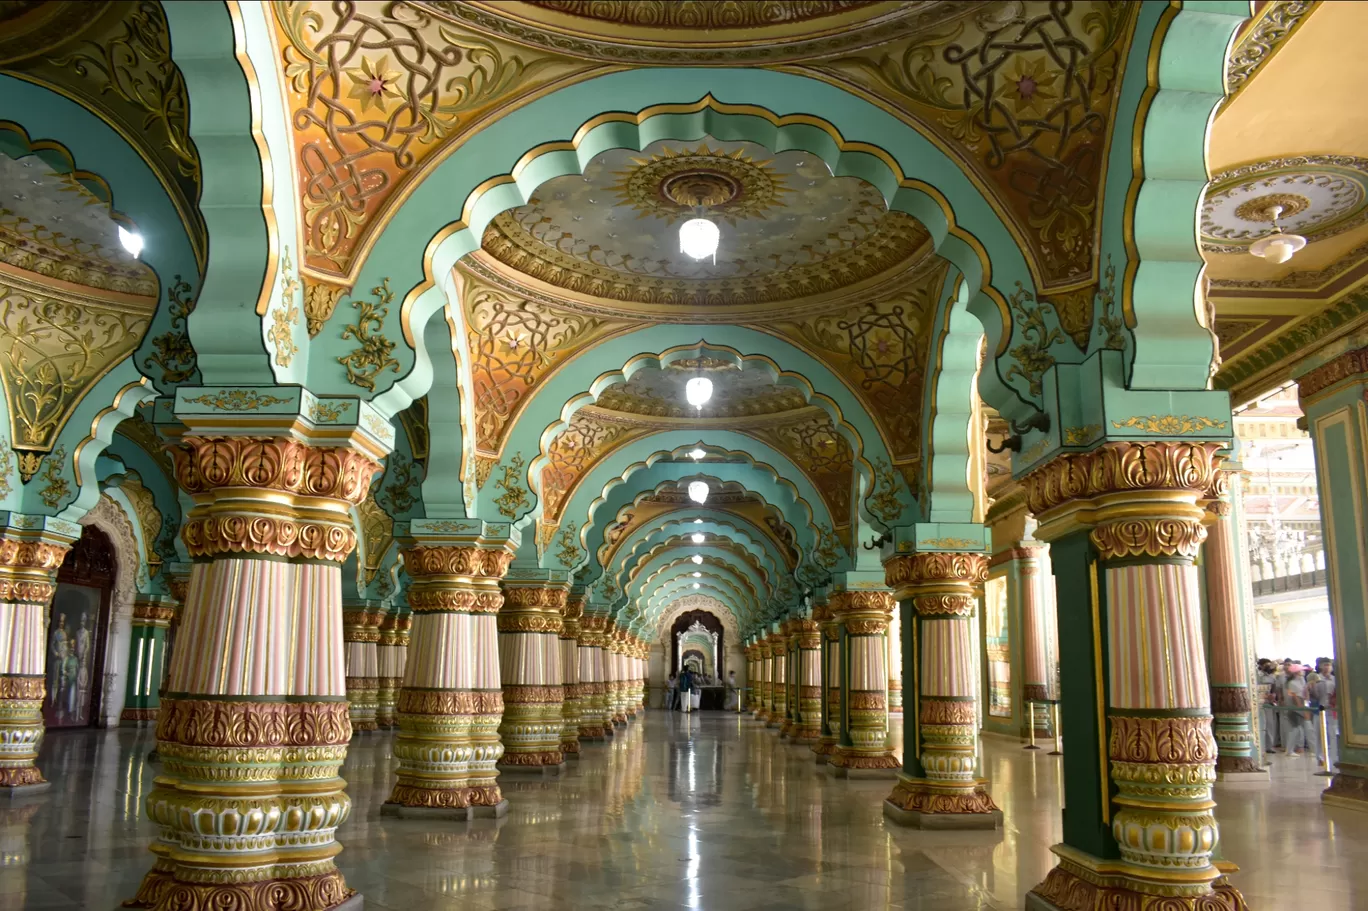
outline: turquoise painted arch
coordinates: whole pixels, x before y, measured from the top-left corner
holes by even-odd
[[[779,508],[795,532],[814,523],[835,524],[825,502],[802,470],[784,454],[766,443],[736,431],[715,430],[704,432],[692,431],[662,431],[641,437],[616,450],[591,468],[574,488],[561,513],[561,522],[573,520],[582,524],[580,535],[581,545],[587,541],[592,519],[591,508],[614,485],[630,480],[635,473],[670,458],[699,472],[719,463],[682,461],[688,452],[702,441],[705,451],[731,459],[743,459],[746,466],[784,486],[788,492],[768,501]],[[558,558],[549,553],[542,558],[543,568],[577,568],[561,564]],[[585,553],[597,553],[591,546]]]
[[[755,467],[730,463],[690,463],[658,461],[669,453],[663,453],[633,464],[599,488],[604,492],[587,505],[585,527],[581,529],[581,543],[587,554],[598,554],[608,522],[616,518],[622,508],[657,490],[664,484],[697,479],[706,479],[715,490],[724,490],[726,485],[755,494],[765,503],[778,509],[796,533],[796,544],[804,555],[811,555],[816,544],[819,532],[813,520],[811,507],[798,495],[795,485],[781,479],[771,470],[757,470],[763,463]],[[581,581],[590,586],[601,573],[596,560],[581,569]]]
[[[677,549],[664,547],[648,556],[635,570],[621,590],[628,599],[639,597],[665,579],[690,576],[692,572],[723,567],[733,575],[744,579],[758,602],[767,604],[775,589],[775,582],[741,556],[728,548],[713,543]],[[691,557],[696,554],[703,558],[703,564],[693,564]]]
[[[661,367],[702,354],[727,360],[743,370],[759,370],[770,382],[799,390],[810,404],[823,408],[851,446],[858,473],[870,479],[874,460],[891,461],[877,426],[845,380],[812,355],[782,339],[745,327],[701,324],[666,324],[636,330],[595,345],[592,357],[577,357],[547,378],[534,390],[507,433],[504,455],[538,453],[527,469],[535,493],[549,446],[579,408],[593,403],[608,387],[628,381],[638,370]],[[495,515],[499,492],[487,484],[479,498],[478,515]],[[904,510],[916,511],[915,501],[905,497]],[[604,364],[623,366],[604,371]],[[535,515],[539,507],[534,505],[527,514]],[[696,442],[702,431],[697,431],[690,442]],[[759,441],[750,441],[746,447],[757,447]],[[566,390],[577,391],[567,399]],[[794,476],[803,474],[794,466]]]
[[[733,613],[742,629],[758,627],[770,621],[772,613],[738,593],[732,585],[722,583],[718,578],[705,576],[701,579],[675,578],[651,591],[640,605],[640,617],[648,623],[657,623],[675,601],[694,594],[709,595],[723,603]],[[696,581],[700,583],[700,589],[693,589],[692,584]]]
[[[654,547],[672,538],[698,533],[735,542],[760,560],[770,577],[777,579],[789,574],[785,557],[771,538],[748,520],[731,514],[713,510],[681,510],[656,525],[644,525],[637,528],[618,546],[613,572],[620,573],[626,570]]]
[[[688,560],[695,554],[738,564],[768,604],[780,596],[781,592],[791,592],[794,588],[785,585],[786,575],[776,575],[765,565],[765,561],[751,552],[742,544],[730,538],[711,538],[696,546],[685,536],[658,541],[654,546],[635,555],[620,568],[614,571],[613,578],[622,592],[629,596],[639,593],[655,572],[672,561]],[[722,552],[730,553],[731,557],[723,557]]]
[[[1031,283],[1025,261],[999,214],[954,161],[908,123],[839,88],[809,77],[757,69],[660,68],[614,73],[563,88],[510,113],[469,138],[426,176],[421,192],[413,192],[395,214],[360,272],[357,287],[372,287],[387,275],[408,290],[398,324],[384,327],[392,338],[401,330],[412,349],[419,348],[431,317],[450,303],[442,282],[459,259],[478,248],[484,228],[498,213],[524,204],[537,187],[555,177],[579,173],[597,155],[610,148],[640,149],[662,138],[693,142],[705,137],[756,142],[773,152],[802,150],[821,157],[836,175],[861,177],[882,191],[891,208],[916,216],[930,231],[937,251],[957,266],[971,287],[971,309],[983,322],[994,351],[1007,351],[1010,326],[1002,296],[993,288]],[[378,390],[377,406],[390,413],[424,392],[425,377],[415,373]],[[985,395],[992,403],[1004,402],[1012,393],[995,375],[985,378]],[[452,223],[449,206],[452,199],[465,199],[461,221]],[[412,363],[412,350],[405,352],[405,371]],[[604,99],[611,99],[613,110],[604,112]],[[408,264],[395,278],[395,264]]]

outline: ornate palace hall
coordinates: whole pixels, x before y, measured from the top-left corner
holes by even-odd
[[[508,816],[441,828],[380,815],[394,767],[389,734],[355,740],[342,770],[355,806],[337,836],[348,846],[338,861],[349,883],[366,894],[367,908],[398,911],[557,911],[568,908],[650,911],[772,909],[975,911],[1019,908],[1019,894],[1043,876],[1053,862],[1048,846],[1059,838],[1060,759],[992,739],[985,742],[986,766],[1005,814],[1004,827],[996,832],[923,832],[885,823],[878,808],[884,784],[876,781],[838,782],[821,773],[802,747],[785,744],[749,718],[710,712],[693,718],[651,711],[612,744],[586,748],[586,758],[559,780],[504,785],[511,802]],[[42,813],[0,809],[0,844],[8,863],[0,878],[0,905],[20,911],[108,909],[108,894],[135,891],[142,876],[143,846],[155,831],[140,807],[155,770],[145,759],[150,731],[55,736],[45,757],[74,782],[70,792],[54,796]],[[1351,911],[1368,886],[1368,814],[1321,810],[1312,770],[1280,766],[1276,788],[1232,795],[1217,811],[1225,847],[1247,861],[1239,880],[1251,907],[1274,907],[1289,891],[1320,911]]]
[[[10,0],[0,3],[0,528],[0,907],[174,911],[354,911],[363,908],[1027,908],[1031,911],[1247,911],[1301,898],[1322,909],[1364,907],[1368,778],[1368,127],[1357,117],[1368,80],[1368,4],[1306,0]]]

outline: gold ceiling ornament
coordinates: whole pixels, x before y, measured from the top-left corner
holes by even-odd
[[[0,271],[0,344],[4,348],[0,371],[9,400],[11,433],[15,449],[48,452],[81,400],[109,371],[134,352],[147,330],[155,309],[155,299],[129,297],[105,292],[77,293],[32,281],[38,277],[6,269]]]
[[[546,451],[547,458],[541,479],[542,514],[553,524],[559,521],[562,510],[579,481],[602,458],[628,441],[649,432],[647,428],[600,420],[597,414],[589,409],[582,408],[572,416],[570,424],[555,437]]]
[[[50,7],[72,7],[81,20],[63,34],[51,33],[19,48],[7,40],[0,48],[0,56],[7,56],[3,69],[77,100],[128,141],[166,187],[188,235],[201,268],[207,255],[207,233],[198,206],[201,188],[201,163],[189,126],[189,101],[183,77],[172,56],[168,23],[161,3],[142,0],[134,3],[67,4],[54,2]]]
[[[1119,421],[1111,421],[1114,429],[1132,429],[1147,433],[1184,435],[1209,430],[1224,430],[1229,422],[1215,420],[1205,416],[1174,415],[1146,415],[1132,416]]]
[[[501,466],[502,476],[495,480],[495,487],[503,491],[494,501],[500,514],[509,519],[514,519],[530,505],[530,494],[523,484],[523,471],[525,462],[521,453],[515,453],[507,464]]]
[[[288,244],[283,249],[281,264],[282,279],[279,305],[271,312],[272,326],[268,333],[268,337],[275,347],[275,361],[278,366],[289,367],[299,349],[293,340],[293,328],[299,321],[299,309],[294,300],[294,296],[300,285],[294,274]]]
[[[499,460],[497,456],[492,456],[476,455],[474,468],[476,488],[482,490],[492,472],[493,468],[497,465]]]
[[[18,466],[22,483],[27,484],[42,466],[44,458],[43,454],[37,452],[22,450],[14,450],[17,456]]]
[[[809,258],[772,269],[755,267],[750,273],[718,278],[695,278],[675,273],[665,260],[624,257],[599,245],[588,245],[584,251],[569,245],[563,235],[540,237],[518,221],[516,210],[501,213],[491,221],[482,238],[482,251],[490,258],[515,272],[594,301],[594,312],[643,317],[642,305],[714,309],[729,307],[793,304],[841,291],[888,272],[920,262],[934,253],[928,232],[916,219],[899,212],[880,212],[878,222],[857,239],[833,238],[839,248],[827,255],[802,254]],[[679,319],[697,319],[697,313],[680,314]],[[649,313],[654,320],[665,314]]]
[[[565,527],[560,530],[556,557],[564,567],[573,567],[579,562],[581,551],[579,546],[577,534],[578,530],[575,522],[571,521]]]
[[[135,471],[129,469],[118,485],[119,490],[123,492],[132,506],[141,530],[145,560],[150,574],[155,576],[163,561],[156,548],[164,521],[162,514],[156,505],[154,495],[143,483],[141,476]]]
[[[805,473],[824,499],[836,526],[848,525],[854,474],[853,449],[825,411],[813,409],[794,422],[751,429],[748,434],[767,442],[786,455]]]
[[[6,497],[12,492],[13,488],[10,478],[11,473],[15,466],[15,453],[10,447],[9,441],[0,435],[0,498]]]
[[[1282,208],[1277,217],[1287,219],[1299,214],[1311,206],[1311,200],[1305,196],[1293,193],[1271,193],[1247,200],[1236,207],[1234,213],[1239,219],[1272,224],[1274,219],[1272,208],[1276,206]]]
[[[144,360],[143,365],[149,371],[155,366],[161,370],[161,383],[164,387],[185,382],[193,377],[197,370],[197,356],[188,334],[188,317],[195,309],[197,298],[190,284],[184,281],[180,275],[176,275],[167,290],[169,330],[152,340],[153,353]]]
[[[798,70],[817,73],[881,106],[918,121],[940,146],[969,160],[969,174],[1020,242],[1039,288],[1071,287],[1095,279],[1099,203],[1112,128],[1109,119],[1137,20],[1138,6],[1088,0],[1053,15],[1037,15],[1029,4],[970,6],[966,15],[934,32],[902,36],[863,51],[805,63]]]
[[[1045,314],[1056,315],[1055,307],[1048,301],[1037,301],[1034,295],[1018,281],[1014,292],[1008,298],[1015,325],[1013,329],[1023,340],[1009,350],[1014,362],[1009,367],[1003,379],[1010,381],[1016,376],[1026,380],[1030,395],[1037,397],[1043,395],[1043,375],[1057,362],[1051,351],[1052,346],[1064,338],[1059,327],[1047,325]]]
[[[352,306],[358,310],[355,323],[346,325],[340,337],[344,340],[355,339],[359,346],[336,360],[346,368],[347,381],[374,393],[377,376],[387,368],[398,374],[401,365],[392,355],[396,343],[381,333],[394,296],[388,285],[389,277],[384,277],[380,286],[371,289],[376,302],[353,299]]]
[[[48,508],[56,509],[70,492],[70,483],[61,473],[66,457],[65,446],[59,446],[56,450],[42,460],[43,467],[42,478],[46,483],[39,491],[39,497]]]
[[[653,215],[670,221],[689,217],[698,206],[708,207],[708,214],[734,225],[738,220],[764,218],[787,205],[784,198],[793,191],[786,183],[786,175],[776,169],[774,159],[754,157],[742,147],[733,152],[711,147],[705,142],[696,148],[676,150],[667,147],[659,153],[631,159],[631,166],[612,175],[617,180],[609,189],[617,194],[618,204],[632,207],[640,218]]]
[[[1257,70],[1274,55],[1301,25],[1318,4],[1319,0],[1279,0],[1264,4],[1252,25],[1241,33],[1230,55],[1226,68],[1227,105],[1248,83]]]
[[[475,417],[474,440],[477,450],[490,454],[500,451],[505,432],[522,404],[554,368],[593,342],[623,327],[623,323],[587,316],[545,305],[538,299],[519,297],[494,286],[464,267],[457,267],[455,274],[466,316]]]
[[[358,538],[362,543],[363,556],[362,567],[362,576],[363,586],[369,586],[379,572],[386,553],[394,538],[394,520],[377,501],[373,490],[357,507],[358,525]]]
[[[333,314],[342,296],[349,293],[350,288],[319,281],[305,276],[303,283],[304,293],[304,310],[308,328],[308,333],[311,338],[316,337]]]

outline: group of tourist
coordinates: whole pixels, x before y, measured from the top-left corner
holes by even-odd
[[[686,665],[678,675],[672,672],[666,680],[665,709],[670,710],[678,709],[687,713],[700,707],[702,687],[721,685],[710,675],[699,672]],[[736,711],[739,705],[739,691],[736,681],[735,671],[730,671],[725,684],[727,689],[724,710]]]
[[[1327,727],[1326,739],[1333,744],[1337,737],[1336,684],[1331,657],[1319,657],[1313,666],[1288,658],[1279,663],[1267,658],[1258,659],[1257,681],[1261,698],[1261,721],[1264,753],[1274,753],[1280,750],[1293,757],[1302,756],[1310,743],[1320,764],[1326,763],[1314,715],[1320,712]]]

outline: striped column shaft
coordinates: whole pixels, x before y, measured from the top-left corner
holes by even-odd
[[[772,632],[769,639],[769,657],[771,692],[771,709],[767,727],[780,728],[786,723],[788,711],[787,648],[786,638],[782,632]]]
[[[505,747],[499,769],[547,771],[560,768],[565,760],[560,748],[563,725],[563,679],[560,642],[568,590],[565,586],[504,580],[504,604],[498,616],[500,662],[505,710],[499,733]]]
[[[145,726],[155,724],[160,702],[159,695],[165,668],[167,631],[176,612],[175,601],[164,595],[139,595],[134,602],[125,704],[120,716],[120,724],[124,726]]]
[[[558,644],[560,649],[563,680],[562,725],[560,739],[560,750],[568,758],[580,758],[580,727],[583,698],[582,694],[579,649],[580,623],[583,607],[583,596],[572,594],[568,597]]]
[[[759,710],[756,717],[767,725],[773,713],[773,689],[771,656],[771,644],[768,634],[756,644],[759,679]]]
[[[820,739],[822,731],[821,658],[821,632],[819,623],[810,619],[794,620],[798,673],[797,690],[799,703],[798,722],[792,735],[793,740],[798,743],[815,744]]]
[[[610,681],[610,720],[613,725],[625,725],[627,720],[625,712],[626,696],[626,675],[623,657],[623,631],[614,623],[611,624],[607,646],[607,659],[609,663],[608,677]]]
[[[1218,748],[1217,776],[1269,775],[1260,762],[1260,750],[1255,741],[1249,680],[1250,657],[1246,652],[1246,637],[1235,567],[1237,548],[1230,501],[1226,500],[1227,472],[1218,473],[1219,482],[1207,507],[1209,517],[1208,536],[1203,548],[1210,640],[1211,671],[1210,682],[1214,721],[1213,732]]]
[[[902,714],[903,709],[902,684],[903,669],[902,664],[901,621],[900,606],[895,601],[887,639],[888,697],[888,708],[890,713]]]
[[[987,791],[987,781],[977,778],[977,681],[974,675],[974,655],[978,645],[972,636],[972,621],[988,570],[988,557],[979,553],[923,553],[897,556],[885,564],[886,577],[903,606],[914,613],[909,618],[910,650],[915,657],[913,677],[917,684],[914,720],[905,729],[904,770],[885,805],[894,821],[915,825],[945,828],[994,828],[1001,822],[1001,813]]]
[[[514,556],[501,541],[481,539],[454,544],[419,544],[404,551],[405,569],[413,580],[407,592],[413,627],[397,708],[397,732],[394,742],[397,781],[381,813],[403,816],[440,816],[465,820],[478,815],[503,816],[507,806],[498,784],[496,764],[504,752],[498,732],[504,709],[501,681],[496,616],[504,600],[498,584]]]
[[[779,728],[779,737],[784,738],[791,736],[797,726],[798,712],[797,677],[795,670],[794,661],[796,642],[795,620],[786,620],[781,625],[780,637],[782,650],[779,660],[784,676],[784,716]]]
[[[834,616],[828,603],[824,601],[814,606],[814,617],[818,624],[822,636],[821,643],[823,665],[822,674],[823,719],[821,736],[812,748],[819,764],[827,763],[837,744],[842,740],[841,716],[842,694],[842,674],[840,640],[841,623]]]
[[[384,616],[379,604],[364,602],[343,602],[343,633],[345,656],[345,681],[353,734],[378,730],[377,715],[379,696],[379,657],[380,625]]]
[[[1052,738],[1053,732],[1049,702],[1057,698],[1055,690],[1055,657],[1058,652],[1057,627],[1052,606],[1046,599],[1043,583],[1052,584],[1052,580],[1041,580],[1042,547],[1021,547],[1013,550],[1021,581],[1018,588],[1021,600],[1021,621],[1023,633],[1023,698],[1030,705],[1028,724],[1034,725],[1036,738]]]
[[[598,616],[584,615],[580,622],[578,648],[581,702],[580,707],[579,735],[582,740],[602,740],[606,736],[603,721],[603,702],[604,686],[601,655],[597,644],[603,618]]]
[[[35,764],[44,731],[42,706],[45,695],[45,671],[52,676],[46,661],[48,650],[47,612],[55,589],[55,576],[74,538],[41,532],[42,521],[11,515],[8,522],[22,521],[40,526],[36,532],[17,528],[12,524],[0,531],[0,797],[43,790],[50,787]]]
[[[391,612],[385,615],[379,630],[380,637],[377,647],[378,684],[376,702],[376,722],[379,729],[393,729],[397,721],[397,703],[406,666],[411,620],[410,616]]]
[[[306,911],[333,908],[353,895],[333,861],[341,849],[334,832],[349,816],[351,804],[339,774],[351,733],[346,692],[342,629],[341,564],[356,544],[350,509],[364,498],[379,466],[369,452],[309,445],[296,438],[184,436],[174,450],[178,481],[196,503],[180,533],[194,561],[156,729],[162,769],[146,801],[148,818],[161,828],[152,850],[157,860],[128,906],[150,908],[262,908],[288,906]]]
[[[833,593],[829,599],[832,614],[842,627],[843,685],[847,722],[846,736],[834,747],[828,764],[838,777],[855,773],[865,777],[892,775],[899,765],[887,743],[889,726],[886,699],[887,672],[885,663],[887,627],[891,616],[892,596],[890,592],[858,590]]]

